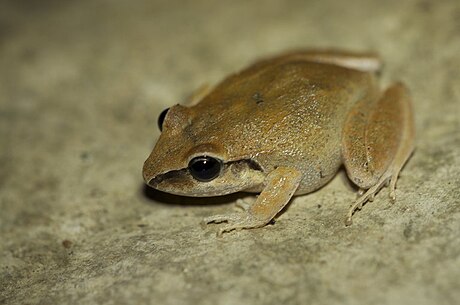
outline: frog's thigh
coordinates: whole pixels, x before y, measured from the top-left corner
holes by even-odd
[[[289,201],[297,189],[301,179],[301,174],[297,169],[283,167],[279,167],[273,171],[267,176],[265,186],[263,190],[253,205],[248,208],[246,212],[242,213],[235,213],[227,215],[216,215],[204,219],[203,223],[220,222],[227,222],[228,224],[220,229],[219,235],[224,232],[228,232],[233,230],[262,227],[270,222],[283,208]]]
[[[349,178],[359,187],[368,190],[355,204],[349,216],[366,201],[371,199],[380,188],[391,180],[390,195],[394,198],[394,189],[398,174],[414,149],[414,136],[415,132],[410,97],[405,86],[398,83],[386,90],[380,99],[373,103],[357,103],[347,119],[343,131],[342,146],[343,161]]]
[[[343,159],[349,177],[360,188],[367,189],[376,184],[379,179],[392,164],[402,166],[405,162],[413,149],[413,140],[414,132],[412,114],[409,96],[406,88],[401,84],[396,84],[386,90],[381,98],[374,103],[365,105],[358,103],[350,113],[345,124],[343,132]]]
[[[291,59],[299,57],[301,59],[314,62],[332,64],[358,70],[369,72],[379,72],[382,66],[382,62],[378,55],[374,53],[367,53],[349,52],[334,50],[310,50],[291,54]]]

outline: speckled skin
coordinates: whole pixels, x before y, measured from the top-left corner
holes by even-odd
[[[373,147],[370,140],[379,138],[382,120],[371,120],[377,106],[385,108],[392,103],[378,104],[381,94],[374,75],[380,64],[377,58],[340,52],[298,52],[259,62],[240,72],[230,76],[214,88],[196,104],[190,107],[177,105],[171,108],[164,121],[162,133],[153,151],[144,164],[143,174],[146,182],[157,189],[176,194],[191,196],[216,196],[241,191],[263,192],[272,178],[266,178],[278,168],[282,168],[287,179],[286,186],[296,194],[304,194],[316,190],[333,178],[340,166],[344,163],[351,180],[360,187],[367,189],[379,183],[374,195],[385,181],[377,182],[388,169],[398,150],[407,116],[396,117],[392,111],[385,119],[389,119],[388,132],[382,132],[384,145],[388,142],[387,149],[383,146]],[[205,155],[221,159],[226,165],[219,177],[209,182],[198,182],[187,172],[187,164],[193,158]],[[404,164],[412,150],[411,145],[398,162]],[[273,174],[278,179],[283,176]]]

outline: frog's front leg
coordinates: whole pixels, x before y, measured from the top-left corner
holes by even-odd
[[[301,172],[293,168],[282,167],[278,167],[267,176],[264,189],[253,204],[244,213],[234,213],[226,215],[216,215],[208,217],[203,220],[203,224],[227,222],[228,223],[219,230],[218,235],[234,230],[262,227],[269,223],[285,206],[289,201],[297,189],[301,179]]]
[[[373,103],[363,101],[358,103],[350,113],[345,125],[342,143],[344,164],[349,177],[357,186],[366,191],[354,202],[347,215],[346,224],[350,225],[352,221],[352,216],[355,210],[360,209],[365,202],[372,201],[376,193],[384,186],[389,184],[391,200],[395,201],[395,187],[399,173],[414,149],[415,130],[411,102],[408,91],[403,84],[395,84],[385,91],[381,98]]]

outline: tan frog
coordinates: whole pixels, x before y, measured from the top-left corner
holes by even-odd
[[[258,62],[238,73],[231,75],[213,88],[201,90],[191,99],[189,107],[175,105],[161,114],[159,122],[162,133],[143,168],[143,176],[148,185],[159,190],[178,195],[202,197],[223,195],[241,191],[260,193],[256,201],[243,212],[205,218],[204,223],[227,223],[220,229],[219,234],[236,229],[254,228],[266,225],[280,212],[293,196],[309,193],[321,187],[331,180],[343,164],[350,179],[363,191],[347,213],[346,224],[350,225],[354,211],[361,208],[364,203],[371,200],[382,187],[389,184],[390,198],[395,199],[395,187],[399,172],[414,150],[414,124],[410,98],[405,85],[397,83],[382,92],[377,83],[375,75],[381,67],[380,58],[371,54],[359,54],[336,51],[305,51],[286,54]]]

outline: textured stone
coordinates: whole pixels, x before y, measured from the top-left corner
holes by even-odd
[[[460,299],[460,30],[460,1],[371,1],[363,0],[341,1],[205,1],[4,1],[0,5],[0,304],[372,304],[457,304]],[[355,215],[352,227],[344,227],[344,216],[355,195],[343,174],[318,192],[296,198],[274,224],[261,229],[229,233],[220,239],[215,237],[216,225],[203,230],[198,224],[204,216],[231,211],[239,195],[204,199],[176,197],[145,189],[139,172],[159,132],[155,122],[161,110],[182,100],[199,85],[215,82],[259,58],[287,50],[313,47],[335,47],[356,50],[376,50],[387,63],[381,79],[385,85],[398,78],[408,84],[413,94],[418,136],[416,152],[399,177],[396,203],[391,205],[386,189]]]

